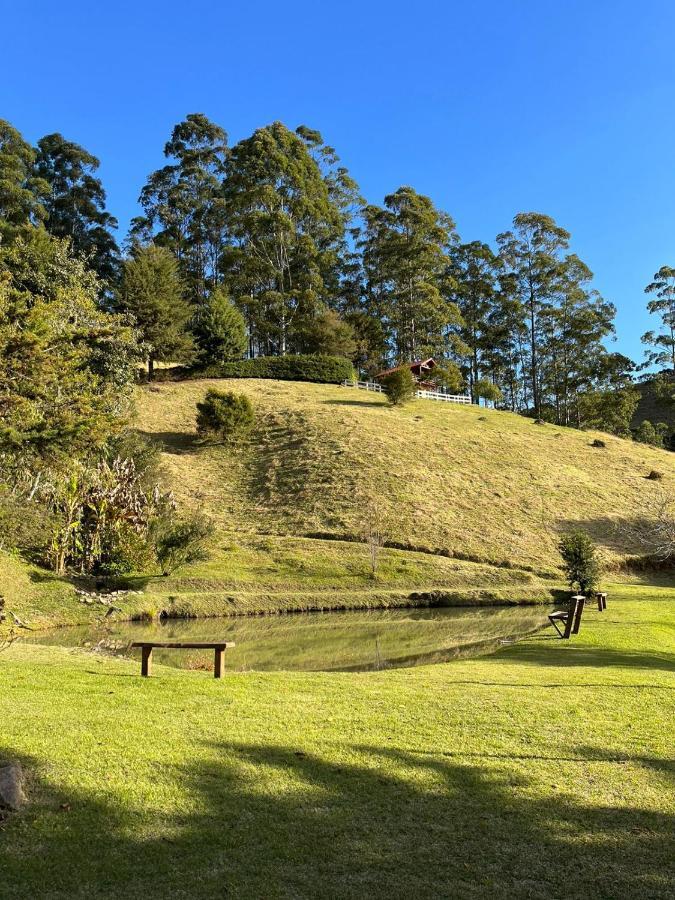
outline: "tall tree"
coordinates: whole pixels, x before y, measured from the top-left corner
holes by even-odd
[[[135,332],[128,318],[103,312],[98,304],[99,288],[96,277],[79,257],[74,257],[67,242],[52,238],[44,229],[31,228],[11,244],[0,248],[0,446],[5,452],[54,456],[64,453],[85,453],[100,444],[122,423],[130,401],[135,366],[140,358]]]
[[[449,272],[449,251],[455,239],[455,227],[451,217],[435,208],[430,199],[405,186],[385,198],[385,207],[367,206],[363,213],[365,224],[360,243],[363,253],[368,306],[377,313],[385,325],[393,357],[398,361],[410,360],[422,355],[443,355],[450,349],[450,326],[459,322],[458,306],[447,298],[452,282]]]
[[[121,287],[118,298],[119,309],[133,316],[142,337],[148,368],[148,377],[152,379],[156,361],[183,362],[191,361],[194,355],[194,343],[187,327],[193,311],[183,296],[183,288],[176,259],[167,248],[151,245],[135,248],[131,257],[124,262]]]
[[[514,217],[512,230],[498,235],[497,240],[501,258],[511,273],[515,294],[525,313],[528,325],[529,341],[528,366],[532,403],[535,415],[539,419],[542,409],[540,361],[542,346],[542,317],[546,309],[554,303],[562,287],[561,253],[568,248],[570,234],[562,228],[549,216],[532,212],[518,214]]]
[[[34,175],[49,184],[49,191],[44,201],[46,211],[45,226],[54,236],[69,239],[75,252],[83,254],[91,267],[103,282],[111,285],[119,272],[118,249],[111,231],[117,227],[117,221],[106,209],[106,195],[100,179],[94,174],[100,165],[99,160],[79,145],[67,140],[59,132],[40,138],[33,168]]]
[[[668,266],[662,266],[654,276],[654,280],[645,289],[645,293],[652,294],[653,298],[647,304],[648,311],[659,316],[661,320],[661,325],[658,331],[648,331],[642,337],[642,342],[652,349],[646,351],[646,365],[656,365],[662,368],[668,368],[675,372],[675,268]]]
[[[49,188],[45,181],[37,177],[33,170],[35,152],[16,129],[6,120],[0,119],[0,238],[6,241],[14,236],[24,227],[41,222],[46,214],[43,202]]]
[[[222,190],[222,183],[227,155],[227,136],[225,131],[201,113],[194,113],[175,126],[170,139],[164,147],[164,154],[171,162],[150,175],[139,199],[145,215],[132,220],[131,237],[146,242],[150,240],[170,250],[179,262],[188,298],[196,303],[207,297],[221,279],[221,259],[227,240],[226,216]]]
[[[472,388],[488,372],[484,365],[484,358],[493,348],[494,333],[490,326],[490,315],[496,308],[499,286],[500,261],[487,244],[475,241],[453,247],[450,253],[450,273],[452,277],[451,299],[456,303],[462,320],[457,327],[457,333],[461,342],[460,362],[470,390],[473,402],[477,403],[479,399]]]
[[[258,130],[233,148],[228,159],[224,191],[232,246],[223,262],[229,286],[245,314],[250,335],[250,352],[282,355],[297,348],[298,337],[325,305],[334,305],[340,282],[352,184],[342,169],[337,169],[334,151],[324,146],[319,134],[301,126],[295,134],[279,121]]]

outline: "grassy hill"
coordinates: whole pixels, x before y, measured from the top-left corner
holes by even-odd
[[[415,603],[547,602],[561,582],[556,546],[561,530],[579,524],[594,534],[611,569],[631,550],[615,525],[637,516],[652,492],[675,486],[675,455],[603,434],[604,449],[591,446],[596,434],[546,425],[509,413],[421,400],[394,410],[379,396],[336,386],[255,380],[204,380],[146,386],[138,389],[136,419],[138,430],[160,443],[166,477],[182,504],[206,511],[219,526],[211,557],[165,578],[152,574],[130,581],[115,601],[126,617],[151,617],[165,610],[174,615],[221,615],[278,611],[400,606]],[[108,612],[96,600],[88,603],[69,584],[14,557],[0,554],[0,590],[12,611],[38,625],[89,621]],[[249,441],[234,448],[202,444],[194,429],[196,403],[212,386],[246,393],[256,406],[257,426]],[[381,551],[377,579],[371,577],[368,549],[361,540],[368,507],[378,510],[390,547]],[[665,474],[657,484],[645,478],[653,468]]]
[[[612,529],[617,521],[635,516],[656,486],[645,477],[653,468],[665,474],[660,486],[675,485],[675,458],[671,454],[614,437],[543,424],[509,413],[421,400],[394,410],[379,396],[335,386],[249,380],[163,384],[138,391],[138,421],[143,432],[162,442],[168,476],[181,501],[207,509],[230,535],[262,534],[285,536],[356,536],[362,531],[364,498],[372,498],[388,522],[388,537],[398,545],[444,552],[456,558],[551,572],[557,568],[556,544],[561,530],[581,523],[602,542],[608,559],[616,560],[631,550]],[[234,450],[200,445],[194,430],[195,403],[213,386],[246,393],[256,406],[259,423],[250,443]],[[606,448],[591,447],[594,437],[603,437]]]

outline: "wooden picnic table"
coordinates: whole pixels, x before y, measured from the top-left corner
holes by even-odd
[[[140,647],[142,655],[141,662],[141,676],[150,677],[152,669],[152,652],[154,648],[183,649],[214,649],[214,678],[222,678],[223,654],[225,650],[235,647],[235,643],[226,641],[210,642],[140,641],[132,643],[131,647]]]

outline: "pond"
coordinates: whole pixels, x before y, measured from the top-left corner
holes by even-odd
[[[305,613],[249,618],[224,618],[173,620],[149,623],[122,622],[94,629],[89,626],[61,628],[29,636],[23,640],[36,643],[78,647],[125,656],[139,656],[139,651],[130,649],[131,642],[144,640],[185,641],[235,641],[236,647],[226,652],[224,658],[226,672],[297,670],[318,671],[362,671],[441,662],[462,657],[488,654],[547,625],[548,607],[524,606],[520,607],[425,608],[344,612]],[[154,662],[183,668],[212,670],[212,651],[158,649],[153,654]]]

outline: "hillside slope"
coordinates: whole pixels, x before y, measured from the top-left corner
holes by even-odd
[[[168,477],[179,499],[206,510],[226,533],[239,534],[352,537],[361,533],[366,515],[363,509],[370,503],[387,522],[387,537],[404,546],[440,550],[456,557],[552,572],[557,568],[556,544],[561,530],[581,523],[601,542],[608,560],[616,560],[631,550],[615,524],[637,516],[652,493],[675,485],[675,455],[618,438],[542,424],[510,413],[418,400],[401,409],[391,409],[380,396],[336,386],[253,380],[203,380],[139,388],[137,403],[138,429],[161,442]],[[250,441],[234,449],[200,444],[194,430],[195,404],[210,386],[245,393],[256,406],[258,423]],[[657,484],[645,477],[653,468],[665,474]],[[605,449],[590,446],[598,435],[605,441]]]

